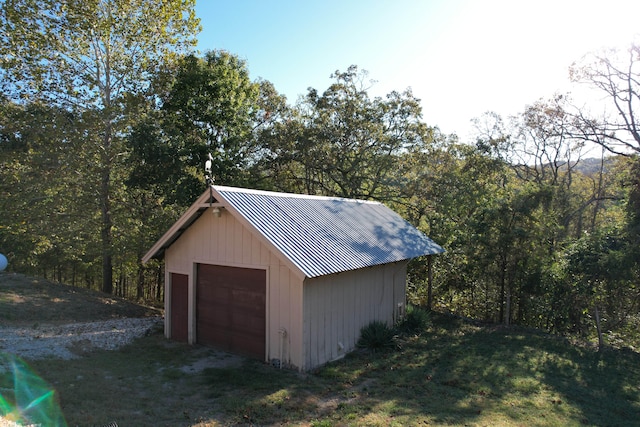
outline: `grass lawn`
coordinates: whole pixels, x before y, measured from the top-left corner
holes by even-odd
[[[185,373],[181,368],[206,356],[210,349],[167,342],[160,336],[146,337],[116,352],[99,351],[75,361],[34,361],[30,365],[57,389],[68,425],[101,425],[114,420],[121,426],[260,425],[357,426],[451,425],[468,426],[623,426],[640,425],[640,355],[631,351],[610,350],[599,353],[593,350],[574,346],[559,338],[518,328],[478,327],[444,316],[434,315],[432,326],[421,335],[404,339],[401,349],[374,353],[358,352],[307,375],[279,369],[249,359],[226,367],[208,368],[196,373]]]
[[[572,345],[565,339],[518,327],[478,326],[444,315],[433,314],[431,325],[419,335],[402,337],[400,349],[374,353],[359,351],[313,372],[304,374],[275,368],[256,361],[233,358],[208,348],[169,342],[160,334],[145,337],[117,351],[95,351],[74,360],[28,360],[29,366],[55,388],[69,426],[101,426],[115,421],[121,426],[201,426],[246,425],[363,426],[448,425],[463,426],[640,426],[640,354],[627,350],[596,351],[592,348]],[[191,371],[186,368],[202,361],[228,358],[230,362]]]

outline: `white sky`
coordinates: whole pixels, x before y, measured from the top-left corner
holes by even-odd
[[[448,133],[457,133],[464,141],[470,130],[470,120],[487,111],[494,111],[504,116],[521,112],[525,105],[568,88],[568,66],[586,53],[606,46],[630,44],[635,33],[640,33],[640,0],[634,0],[355,0],[198,0],[196,10],[202,21],[203,30],[199,38],[199,50],[225,49],[247,61],[252,80],[260,77],[269,81],[293,103],[311,87],[323,92],[331,82],[330,76],[335,70],[345,71],[352,63],[369,72],[369,77],[377,82],[369,92],[371,96],[383,95],[393,90],[401,91],[411,86],[415,96],[422,100],[424,121]]]

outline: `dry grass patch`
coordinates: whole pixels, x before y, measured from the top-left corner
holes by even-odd
[[[162,311],[152,307],[148,307],[132,303],[124,299],[85,289],[52,282],[42,279],[33,278],[15,273],[0,272],[0,324],[7,326],[30,326],[37,323],[56,324],[75,322],[89,322],[116,318],[158,316]]]

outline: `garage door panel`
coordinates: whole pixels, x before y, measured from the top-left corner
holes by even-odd
[[[240,333],[253,336],[258,340],[263,334],[261,333],[264,322],[261,318],[253,317],[232,316],[231,322],[234,326],[234,330]]]
[[[239,353],[248,354],[257,354],[264,351],[264,344],[258,340],[254,337],[256,336],[239,333],[234,333],[230,338],[231,343],[230,346],[233,350]]]
[[[226,343],[229,341],[228,334],[226,330],[219,328],[208,328],[198,332],[198,343],[206,345],[216,346],[224,350],[231,350]]]
[[[265,313],[264,305],[266,300],[260,296],[256,296],[255,293],[243,292],[233,292],[230,299],[235,307],[240,307],[246,309],[252,313],[256,313],[261,315]]]
[[[241,353],[263,359],[265,354],[266,324],[266,274],[265,270],[198,264],[197,293],[197,342],[216,346],[226,350]]]
[[[213,307],[207,307],[206,309],[202,309],[199,314],[198,317],[199,324],[215,326],[220,327],[229,327],[231,323],[232,319],[230,318],[228,310],[223,306],[215,306]]]
[[[211,303],[225,301],[230,298],[230,290],[227,288],[222,288],[213,284],[206,284],[198,288],[200,292],[198,296],[198,300],[202,302]]]

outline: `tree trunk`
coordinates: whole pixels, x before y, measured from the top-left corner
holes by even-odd
[[[595,196],[595,202],[592,215],[591,222],[591,231],[595,230],[596,226],[597,218],[601,205],[601,199],[603,195],[603,186],[604,166],[604,162],[605,158],[604,153],[604,148],[602,148],[600,166],[598,178],[598,182],[596,191]]]
[[[505,295],[506,273],[506,263],[505,256],[501,254],[500,259],[500,272],[501,270],[500,277],[500,303],[499,312],[498,323],[504,320],[504,315]]]
[[[112,157],[113,125],[111,95],[112,84],[111,79],[110,46],[108,42],[104,44],[104,76],[101,81],[100,74],[100,69],[98,69],[98,79],[103,85],[101,90],[102,94],[104,126],[104,133],[101,159],[102,161],[101,192],[100,196],[102,219],[102,227],[101,231],[102,243],[102,260],[103,274],[102,291],[109,294],[113,293],[112,234],[113,226],[111,212],[111,179]]]
[[[504,320],[504,324],[509,327],[510,322],[511,302],[511,293],[510,286],[507,290],[506,294],[506,298]]]
[[[157,275],[156,301],[160,302],[164,300],[163,285],[164,285],[163,278],[163,273],[162,266],[158,266]]]
[[[428,255],[430,256],[427,256],[427,267],[428,271],[427,282],[428,287],[427,292],[428,292],[427,297],[427,308],[428,310],[432,310],[432,284],[433,280],[432,263],[432,255]]]
[[[144,279],[145,277],[144,272],[145,270],[141,262],[140,262],[138,266],[138,273],[136,291],[136,300],[141,301],[144,297]]]
[[[109,194],[110,188],[110,168],[104,165],[102,176],[100,200],[101,198],[101,209],[102,225],[101,229],[102,249],[102,273],[103,271],[102,290],[105,293],[112,294],[113,290],[113,278],[112,255],[112,221],[110,209],[110,198]]]
[[[596,305],[595,303],[595,315],[596,325],[598,337],[598,347],[599,351],[602,351],[604,347],[604,342],[601,328],[599,312],[597,303]]]

